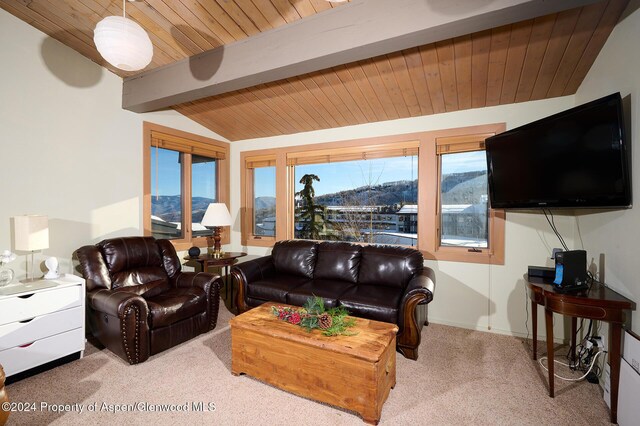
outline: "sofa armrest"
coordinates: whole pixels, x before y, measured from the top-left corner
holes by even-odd
[[[425,267],[409,281],[401,300],[398,318],[399,333],[398,334],[398,349],[407,357],[413,359],[417,359],[417,348],[420,343],[420,333],[425,322],[425,318],[418,318],[418,305],[425,305],[433,300],[433,296],[435,288],[435,274],[431,268]],[[426,305],[424,308],[426,314]]]
[[[238,284],[237,306],[240,314],[249,308],[246,303],[247,287],[247,283],[269,278],[275,274],[275,268],[272,255],[268,255],[244,262],[238,264],[233,267],[231,271],[233,278]]]
[[[198,287],[203,289],[207,297],[208,330],[212,330],[216,327],[219,310],[220,300],[220,289],[222,286],[222,280],[220,275],[203,272],[179,272],[174,278],[174,286],[184,288],[193,287]]]
[[[147,320],[149,313],[148,306],[145,300],[134,293],[123,291],[111,291],[104,289],[87,292],[87,302],[90,308],[92,325],[96,337],[113,352],[121,356],[131,364],[135,364],[145,361],[149,356],[149,344],[148,339],[149,329]]]
[[[425,267],[422,271],[414,276],[409,282],[405,290],[401,306],[405,306],[408,300],[416,295],[420,295],[420,300],[419,304],[424,304],[432,301],[435,288],[435,278],[433,270],[431,268]]]

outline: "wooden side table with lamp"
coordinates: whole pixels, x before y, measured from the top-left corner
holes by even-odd
[[[231,297],[231,307],[233,307],[233,280],[230,274],[230,267],[236,263],[238,258],[248,255],[246,253],[238,252],[232,252],[226,253],[221,250],[221,237],[222,227],[232,225],[232,219],[228,209],[225,203],[210,203],[202,219],[201,224],[207,227],[213,227],[213,239],[214,243],[213,248],[209,249],[207,254],[203,254],[195,257],[189,256],[184,257],[184,260],[197,262],[195,263],[200,271],[207,271],[209,267],[218,267],[225,272],[225,298],[228,298],[230,289]]]

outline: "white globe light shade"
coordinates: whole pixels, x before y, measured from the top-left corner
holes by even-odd
[[[145,68],[151,61],[153,54],[153,46],[148,35],[140,25],[133,21],[127,18],[119,16],[110,16],[101,20],[96,26],[94,33],[94,42],[98,51],[105,60],[117,68],[127,71],[135,71]]]

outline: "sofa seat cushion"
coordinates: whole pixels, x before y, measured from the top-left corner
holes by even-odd
[[[311,297],[315,295],[324,299],[325,308],[332,308],[338,306],[338,299],[340,295],[353,288],[355,285],[342,281],[315,279],[317,280],[310,281],[295,288],[290,291],[287,296],[287,303],[292,305],[301,306]]]
[[[269,279],[255,281],[247,285],[247,296],[251,298],[282,303],[287,303],[287,294],[293,289],[310,281],[308,278],[298,276],[284,275],[279,275]]]
[[[146,299],[149,310],[149,325],[151,329],[156,329],[162,327],[167,326],[182,320],[207,311],[207,300],[206,295],[203,289],[198,287],[190,287],[186,288],[172,288],[158,295]]]
[[[338,299],[339,305],[343,306],[348,310],[351,315],[359,317],[392,323],[398,323],[398,314],[400,299],[403,293],[398,288],[375,285],[365,285],[359,284],[341,295]]]

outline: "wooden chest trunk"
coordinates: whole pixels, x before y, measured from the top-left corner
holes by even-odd
[[[382,407],[396,381],[396,341],[397,325],[357,318],[355,327],[351,329],[357,335],[325,337],[318,329],[309,333],[301,327],[279,320],[271,313],[273,304],[265,304],[240,315],[230,321],[232,340],[232,374],[237,375],[244,373],[295,394],[357,412],[368,423],[377,424],[380,419]]]

